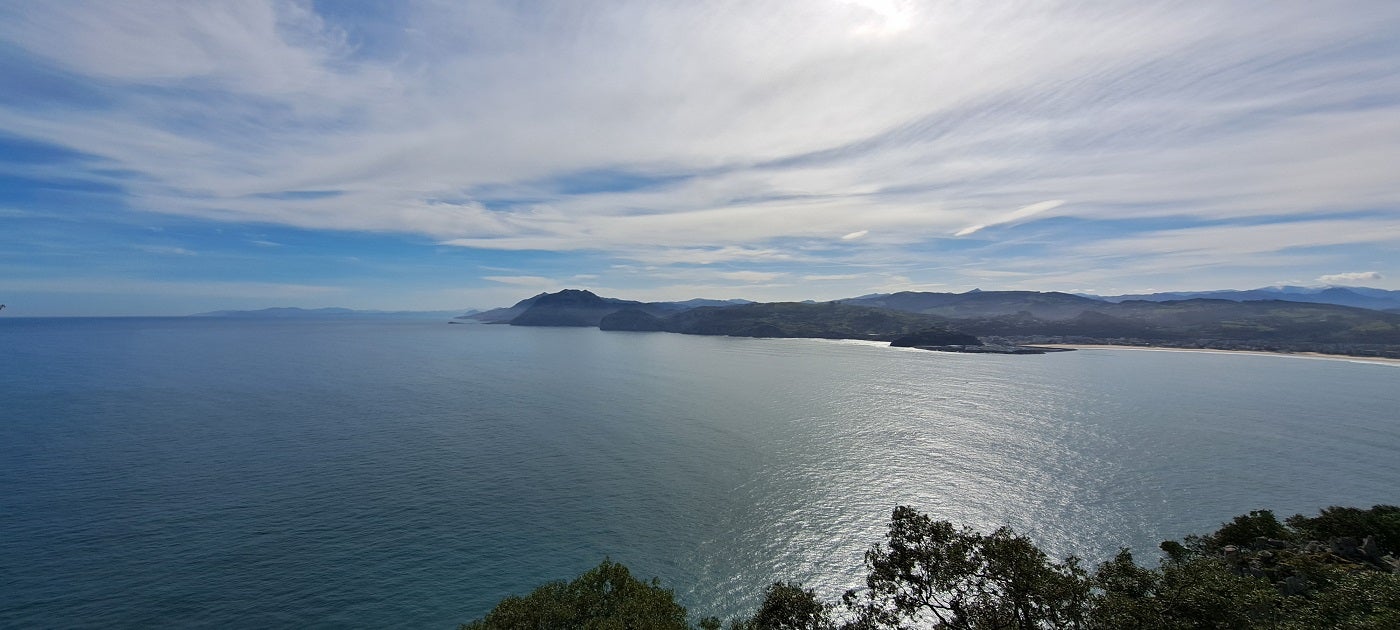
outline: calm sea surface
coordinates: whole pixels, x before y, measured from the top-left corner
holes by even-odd
[[[0,319],[0,627],[451,627],[485,613],[500,597],[578,574],[608,556],[672,588],[695,615],[736,613],[752,605],[763,585],[776,579],[803,581],[830,597],[860,580],[862,551],[881,538],[891,509],[899,503],[982,529],[1008,523],[1054,552],[1100,560],[1125,545],[1153,558],[1159,540],[1210,531],[1235,514],[1265,507],[1287,515],[1336,504],[1400,503],[1400,366],[1283,357],[1103,350],[1034,356],[981,356],[894,349],[856,342],[742,339],[396,321],[327,322],[197,319],[6,319]]]

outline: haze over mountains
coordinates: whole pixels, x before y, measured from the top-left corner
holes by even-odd
[[[1319,287],[1302,287],[1285,285],[1246,290],[1229,290],[1118,295],[1114,296],[1085,296],[1115,302],[1134,300],[1161,301],[1198,298],[1223,299],[1237,301],[1264,300],[1280,300],[1332,304],[1379,310],[1400,310],[1400,291],[1396,291],[1362,287],[1331,286]]]

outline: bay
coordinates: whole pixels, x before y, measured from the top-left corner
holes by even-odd
[[[1210,531],[1235,514],[1266,507],[1285,515],[1335,505],[1400,504],[1400,368],[1391,365],[1269,356],[1094,350],[1036,356],[956,355],[833,341],[723,338],[398,321],[298,321],[179,318],[49,319],[0,319],[0,627],[450,627],[485,613],[500,597],[580,573],[607,556],[671,587],[694,615],[740,613],[773,580],[802,580],[829,598],[860,581],[862,551],[880,539],[892,507],[901,504],[985,530],[1004,523],[1030,535],[1050,552],[1103,559],[1125,545],[1151,557],[1159,540]]]

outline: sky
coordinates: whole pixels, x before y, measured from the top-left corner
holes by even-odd
[[[1400,2],[1293,1],[1136,2],[823,0],[589,2],[196,0],[181,2],[0,0],[0,298],[5,316],[183,314],[218,309],[284,306],[416,310],[488,308],[568,287],[629,299],[821,300],[892,291],[1049,290],[1103,294],[1327,284],[1400,288]]]

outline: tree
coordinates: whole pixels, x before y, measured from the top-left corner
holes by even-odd
[[[1089,612],[1089,627],[1108,629],[1151,629],[1238,628],[1270,627],[1278,621],[1284,598],[1270,581],[1238,573],[1216,556],[1191,553],[1168,557],[1157,570],[1137,566],[1125,548],[1112,560],[1099,565],[1092,580],[1096,593]]]
[[[1074,557],[1055,564],[1027,538],[1003,526],[987,536],[965,527],[958,529],[946,521],[937,521],[906,506],[894,509],[885,545],[876,544],[866,555],[868,573],[865,589],[848,591],[843,599],[853,618],[848,628],[898,628],[933,625],[950,629],[998,629],[1083,628],[1090,594],[1088,578]]]
[[[1210,542],[1217,548],[1227,545],[1248,546],[1258,538],[1273,539],[1292,539],[1294,534],[1281,524],[1271,510],[1254,510],[1245,515],[1236,516],[1230,523],[1225,524],[1210,538]]]
[[[758,611],[752,618],[749,625],[755,630],[824,630],[831,627],[829,612],[830,606],[818,600],[813,591],[795,583],[774,582],[766,589],[764,599]]]
[[[894,509],[885,541],[866,552],[866,587],[845,593],[842,630],[937,628],[945,630],[1134,629],[1188,630],[1196,628],[1301,630],[1320,627],[1371,630],[1400,628],[1400,580],[1391,557],[1375,558],[1379,551],[1335,553],[1337,539],[1373,536],[1388,541],[1400,540],[1400,508],[1379,505],[1367,511],[1333,506],[1316,517],[1294,516],[1281,525],[1271,511],[1256,511],[1235,518],[1215,533],[1161,544],[1166,556],[1156,568],[1140,567],[1126,548],[1088,575],[1073,556],[1057,564],[1026,537],[1003,526],[987,535],[901,507]],[[573,581],[546,584],[525,597],[508,597],[483,618],[460,627],[464,630],[651,630],[686,630],[686,612],[657,581],[637,581],[624,566],[607,560]],[[773,582],[765,589],[762,604],[751,617],[732,620],[726,625],[713,616],[698,621],[699,630],[835,630],[834,607],[797,583]]]
[[[1124,630],[1150,630],[1164,627],[1166,618],[1158,595],[1161,584],[1161,573],[1136,565],[1130,551],[1124,547],[1112,560],[1100,564],[1092,578],[1097,595],[1090,613],[1091,626],[1097,628],[1116,628]]]
[[[1317,517],[1306,517],[1300,514],[1288,518],[1285,523],[1299,531],[1302,536],[1315,540],[1326,540],[1345,537],[1362,538],[1374,535],[1378,544],[1380,553],[1400,554],[1400,506],[1386,505],[1377,505],[1366,511],[1358,508],[1333,506],[1322,509]]]
[[[502,601],[483,618],[461,626],[461,630],[652,630],[688,630],[685,608],[676,603],[670,590],[661,588],[654,578],[650,584],[633,578],[627,568],[621,564],[605,560],[601,564],[571,582],[553,582],[540,587],[525,597],[511,596]]]

